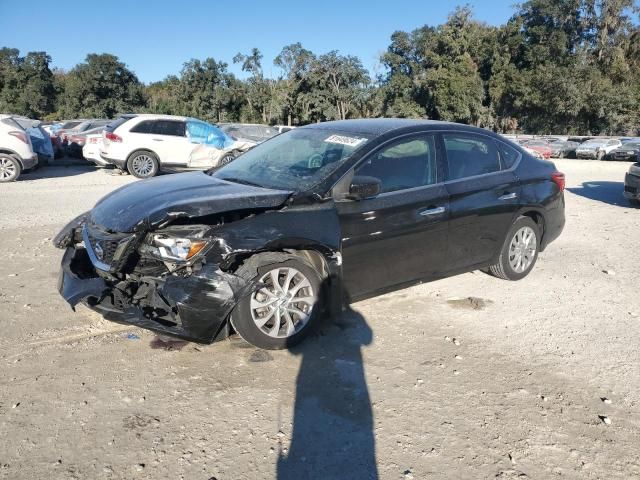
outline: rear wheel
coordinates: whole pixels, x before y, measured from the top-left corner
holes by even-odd
[[[9,155],[5,154],[0,154],[0,183],[5,183],[15,181],[19,177],[22,170],[19,162],[13,157]]]
[[[232,326],[243,339],[254,346],[265,349],[280,349],[294,346],[301,341],[310,333],[320,317],[321,277],[315,269],[294,255],[279,253],[263,253],[250,258],[236,271],[237,275],[261,287],[239,301],[231,315]]]
[[[159,168],[159,162],[157,157],[154,153],[147,151],[137,151],[130,156],[127,162],[128,171],[137,178],[149,178],[157,175]]]
[[[497,263],[489,267],[489,272],[493,275],[502,279],[515,281],[523,278],[528,275],[536,263],[539,249],[540,239],[539,227],[530,217],[519,217],[514,223],[509,231],[502,249]]]

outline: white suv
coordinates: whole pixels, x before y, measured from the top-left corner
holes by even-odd
[[[28,133],[9,115],[0,115],[0,183],[15,181],[20,175],[22,171],[36,167],[38,163],[38,159],[37,155],[34,151]]]
[[[249,149],[252,145],[246,142],[239,142],[232,139],[215,126],[194,118],[164,115],[140,114],[142,115],[124,115],[106,127],[100,153],[102,159],[139,178],[148,178],[156,175],[162,170],[202,170],[218,166],[230,162],[239,154]]]

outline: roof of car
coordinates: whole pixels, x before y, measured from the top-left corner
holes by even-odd
[[[448,125],[463,128],[461,129],[477,130],[477,128],[455,123],[432,120],[389,118],[376,118],[372,119],[364,119],[344,120],[325,122],[308,125],[300,128],[310,129],[329,129],[366,135],[381,135],[388,132],[405,128],[424,126],[441,126]]]
[[[179,116],[159,114],[139,114],[135,115],[136,118],[151,119],[162,119],[171,120],[184,121],[192,119],[191,117]]]

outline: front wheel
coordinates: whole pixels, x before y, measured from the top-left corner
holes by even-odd
[[[159,161],[154,153],[146,151],[139,151],[134,153],[128,158],[127,165],[128,171],[135,177],[143,179],[155,176],[159,170]]]
[[[320,305],[322,280],[317,271],[294,255],[279,253],[262,253],[251,258],[235,271],[237,275],[255,284],[259,287],[238,302],[231,315],[232,326],[245,341],[259,348],[268,349],[280,349],[294,346],[301,341],[310,333],[320,317]]]
[[[514,223],[509,231],[502,249],[497,263],[489,267],[489,272],[493,275],[502,279],[514,281],[519,280],[527,276],[534,266],[537,260],[540,241],[539,227],[530,217],[519,217]]]
[[[20,176],[21,170],[21,166],[19,162],[13,157],[9,155],[5,154],[0,154],[0,183],[3,183],[15,181]]]
[[[225,154],[220,160],[219,165],[222,166],[232,162],[236,158],[236,154],[232,152]]]

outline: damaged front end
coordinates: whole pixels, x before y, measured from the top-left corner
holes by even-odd
[[[222,270],[219,265],[225,250],[224,243],[209,235],[213,227],[205,225],[189,225],[169,227],[154,231],[143,228],[131,233],[113,233],[93,224],[89,215],[85,214],[73,220],[54,240],[57,247],[65,249],[58,285],[59,292],[72,307],[82,303],[112,321],[137,326],[190,341],[209,343],[227,336],[229,332],[227,319],[237,302],[251,291],[251,286],[244,279]]]

